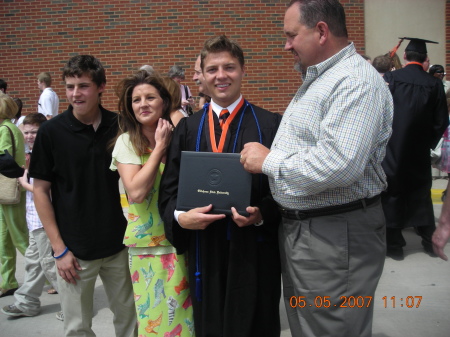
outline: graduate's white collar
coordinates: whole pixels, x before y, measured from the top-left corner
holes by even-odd
[[[240,95],[238,99],[230,105],[227,107],[222,107],[220,106],[211,99],[211,101],[210,103],[212,107],[212,109],[216,114],[218,118],[220,114],[220,113],[223,109],[227,109],[230,113],[231,114],[242,98],[242,95]]]

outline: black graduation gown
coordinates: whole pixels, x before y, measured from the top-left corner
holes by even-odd
[[[188,251],[190,289],[194,310],[194,320],[197,337],[210,336],[236,337],[241,336],[280,336],[279,303],[281,290],[280,279],[281,275],[277,234],[280,217],[276,204],[271,196],[267,176],[263,175],[254,175],[252,185],[252,199],[251,206],[259,206],[265,223],[261,226],[248,226],[240,229],[229,217],[211,224],[203,231],[184,230],[174,219],[174,211],[176,207],[181,151],[195,151],[197,136],[203,109],[188,118],[182,119],[174,130],[173,138],[168,150],[166,164],[160,185],[159,208],[165,224],[166,237],[176,248],[178,253]],[[259,141],[258,130],[251,107],[244,104],[230,125],[227,139],[223,152],[231,152],[240,118],[245,107],[245,112],[237,142],[236,154],[241,151],[245,143]],[[252,106],[259,123],[263,145],[270,148],[281,119],[280,115]],[[206,116],[200,143],[200,151],[211,152],[208,120]],[[195,271],[199,262],[202,275],[201,290],[202,301],[197,300]],[[217,143],[218,145],[221,131],[217,116],[213,112]],[[197,250],[197,235],[199,240],[199,250]],[[195,256],[198,252],[200,259]]]
[[[386,73],[384,77],[392,94],[394,103],[393,132],[387,146],[386,156],[382,164],[387,176],[388,187],[382,196],[382,201],[388,228],[398,228],[434,225],[434,215],[430,191],[432,184],[430,154],[430,149],[436,146],[448,125],[449,120],[445,95],[442,82],[424,71],[420,65],[411,64],[402,69]]]

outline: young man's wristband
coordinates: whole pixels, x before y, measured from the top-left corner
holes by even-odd
[[[58,259],[62,258],[63,256],[67,254],[68,250],[69,250],[67,246],[66,247],[65,249],[60,255],[56,256],[55,257],[54,252],[52,252],[52,254],[53,258]]]

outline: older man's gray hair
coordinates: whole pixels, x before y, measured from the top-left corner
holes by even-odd
[[[150,65],[144,65],[140,67],[139,70],[144,70],[149,74],[147,75],[152,75],[155,71],[153,67]]]
[[[183,79],[185,78],[185,72],[181,66],[175,65],[171,67],[168,73],[168,76],[173,79],[175,77],[179,77]]]

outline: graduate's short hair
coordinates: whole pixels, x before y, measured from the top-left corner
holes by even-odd
[[[244,63],[245,63],[243,50],[241,48],[238,43],[229,39],[224,35],[213,37],[206,41],[200,55],[201,57],[201,67],[203,71],[204,65],[204,61],[208,54],[213,53],[228,52],[235,58],[239,61],[241,67],[244,67]]]
[[[415,62],[424,63],[427,57],[427,54],[422,53],[414,51],[405,51],[406,59],[407,61],[411,62]]]

